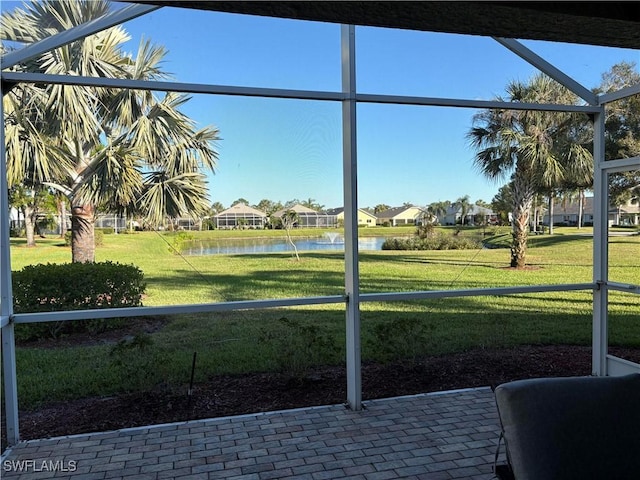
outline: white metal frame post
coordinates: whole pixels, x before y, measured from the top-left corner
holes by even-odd
[[[346,307],[346,357],[347,379],[347,403],[352,410],[362,409],[361,374],[360,319],[359,276],[357,202],[357,171],[356,98],[355,25],[341,25],[342,88],[344,95],[342,106],[343,152],[343,169],[345,228],[345,291],[347,300]]]
[[[19,440],[19,429],[16,362],[14,324],[11,320],[13,312],[10,258],[10,245],[8,191],[5,142],[4,120],[0,130],[0,263],[0,318],[2,345],[2,355],[3,365],[2,372],[4,384],[6,424],[7,441],[9,445],[15,445]],[[4,119],[4,106],[0,102],[0,118]],[[4,85],[0,85],[0,98],[4,98]]]
[[[600,113],[594,114],[594,150],[593,154],[594,162],[594,221],[593,244],[593,281],[600,287],[593,290],[592,374],[598,376],[607,375],[606,361],[608,346],[608,292],[607,288],[608,270],[608,173],[603,167],[605,156],[605,144],[604,139],[605,127],[604,123],[605,117],[603,106]]]

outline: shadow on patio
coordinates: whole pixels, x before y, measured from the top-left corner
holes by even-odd
[[[70,479],[164,479],[168,478],[199,479],[367,479],[492,479],[494,458],[499,432],[499,425],[492,391],[488,387],[366,401],[362,411],[354,412],[341,405],[325,406],[160,425],[23,442],[4,453],[2,465],[4,478],[21,479],[59,478]]]

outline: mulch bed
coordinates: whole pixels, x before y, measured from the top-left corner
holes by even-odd
[[[344,367],[321,367],[310,372],[305,378],[295,379],[279,374],[268,373],[214,376],[206,383],[195,385],[192,394],[188,395],[188,385],[177,389],[160,386],[149,392],[125,394],[103,398],[89,398],[46,405],[34,411],[21,411],[20,416],[21,438],[26,440],[155,424],[260,412],[319,405],[341,404],[346,400],[346,375]],[[511,380],[536,377],[589,375],[591,371],[591,347],[566,346],[522,346],[501,350],[478,349],[454,355],[426,357],[416,362],[396,362],[384,364],[365,363],[362,370],[363,400],[481,386],[493,386]],[[640,349],[619,349],[612,348],[610,352],[630,360],[640,362]]]

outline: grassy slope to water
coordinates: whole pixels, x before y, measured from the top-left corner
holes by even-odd
[[[283,370],[296,374],[308,363],[340,364],[344,357],[344,305],[338,304],[282,309],[176,316],[163,329],[150,335],[151,344],[114,352],[112,344],[50,348],[18,348],[19,393],[22,407],[30,407],[45,401],[150,388],[157,384],[176,385],[188,382],[193,352],[198,352],[197,382],[215,374]],[[444,299],[427,301],[363,303],[361,308],[363,359],[384,359],[425,354],[444,354],[478,347],[490,348],[521,344],[590,344],[592,304],[590,291]],[[133,263],[143,269],[148,286],[145,306],[343,294],[344,288],[344,256],[342,252],[302,252],[299,263],[290,253],[180,257],[170,252],[171,235],[147,232],[104,236],[104,245],[97,249],[97,259]],[[360,258],[361,289],[362,293],[499,287],[521,285],[579,283],[592,281],[592,239],[588,230],[559,229],[557,235],[530,237],[527,270],[508,270],[508,249],[406,252],[394,251],[362,252]],[[612,292],[610,298],[611,344],[640,346],[640,307],[637,296]],[[610,237],[610,280],[640,284],[640,236]],[[70,261],[70,252],[59,239],[40,239],[36,248],[27,249],[19,239],[12,243],[12,266],[15,271],[27,264]],[[196,237],[239,236],[261,236],[268,232],[235,231],[227,232],[195,232]],[[366,233],[399,235],[411,233],[411,229],[366,229]],[[509,236],[502,231],[492,241],[502,243]],[[314,231],[295,231],[297,235],[315,236]],[[280,230],[268,235],[284,236]]]

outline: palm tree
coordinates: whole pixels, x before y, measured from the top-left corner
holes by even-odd
[[[20,226],[20,216],[24,223],[27,248],[36,246],[35,237],[35,224],[37,213],[37,191],[27,188],[23,185],[14,185],[9,191],[9,205],[14,208],[18,215],[18,226]]]
[[[308,198],[308,199],[301,202],[299,203],[302,205],[306,207],[317,211],[321,211],[324,209],[324,205],[319,204],[316,200],[312,198]]]
[[[197,130],[193,121],[179,111],[189,97],[170,93],[159,97],[148,91],[141,91],[61,85],[21,86],[12,89],[3,99],[7,120],[7,157],[10,186],[28,180],[34,184],[44,184],[66,194],[71,205],[73,261],[94,261],[94,213],[97,208],[142,215],[146,223],[157,226],[167,217],[196,216],[208,209],[206,179],[201,169],[213,169],[217,160],[215,145],[219,132],[212,126]],[[58,48],[15,68],[25,71],[53,74],[149,80],[168,78],[159,65],[166,53],[164,49],[143,40],[135,58],[122,51],[122,46],[130,38],[120,25]],[[1,16],[4,39],[22,43],[30,43],[101,17],[109,11],[109,3],[104,0],[47,0],[32,3]]]
[[[577,163],[587,164],[592,155],[580,142],[576,142],[576,124],[587,120],[570,113],[551,113],[539,111],[485,110],[474,116],[474,125],[468,135],[471,144],[477,151],[474,164],[487,178],[498,179],[511,175],[511,188],[513,197],[512,214],[512,238],[510,266],[516,268],[524,268],[526,261],[526,251],[530,213],[534,196],[540,189],[553,187],[568,177],[567,171]],[[578,98],[556,82],[541,74],[532,78],[529,83],[512,82],[507,87],[508,101],[515,102],[576,104]]]
[[[446,215],[451,202],[445,201],[432,202],[434,203],[429,204],[427,210],[438,219],[438,221]]]
[[[213,216],[221,212],[225,209],[221,202],[217,201],[212,203],[209,209],[209,216]]]
[[[249,201],[242,197],[241,197],[236,200],[232,202],[231,206],[236,206],[234,205],[242,204],[249,205]]]
[[[472,208],[472,204],[468,195],[458,198],[453,204],[460,213],[461,223],[463,227],[465,223],[465,219]]]

